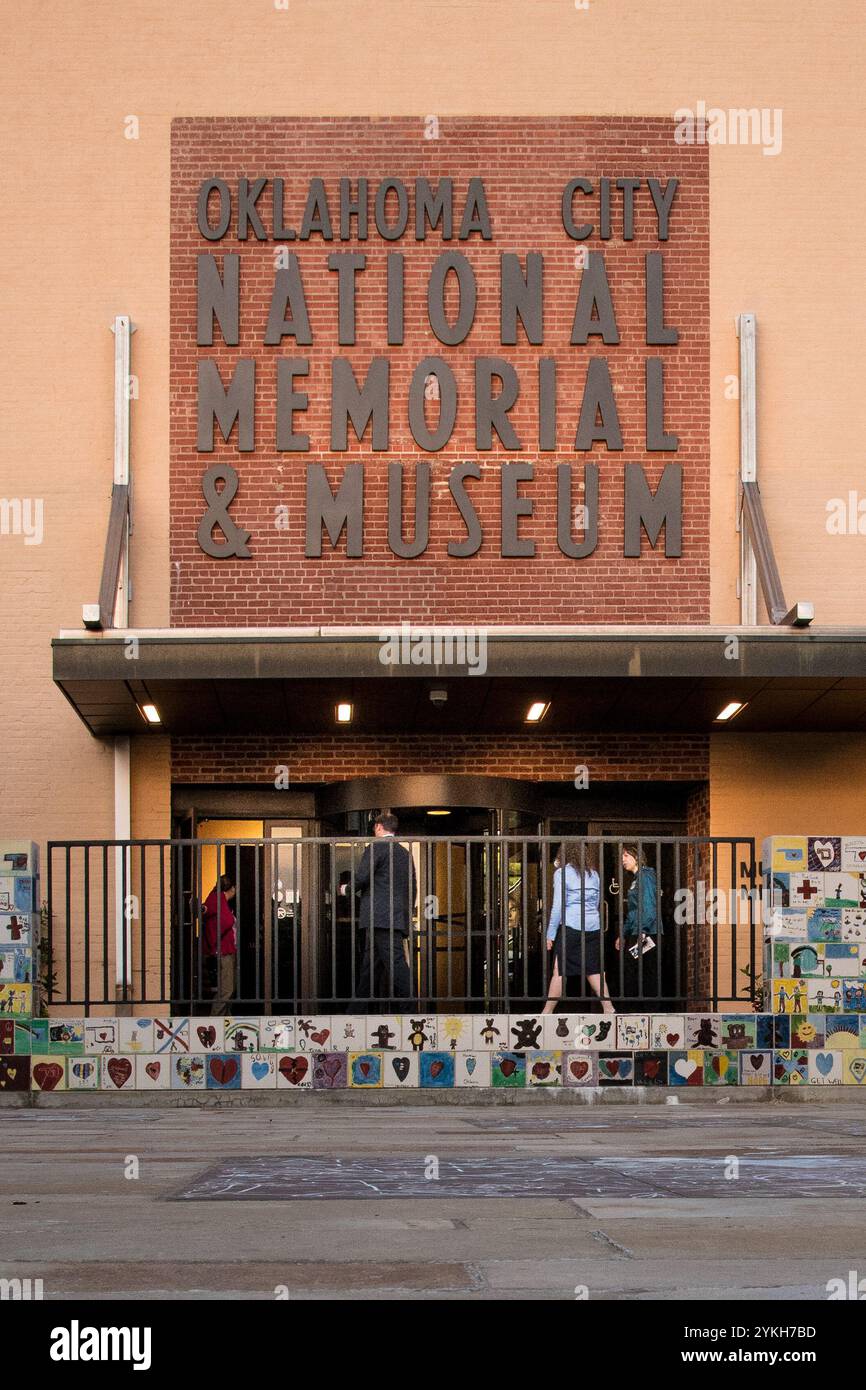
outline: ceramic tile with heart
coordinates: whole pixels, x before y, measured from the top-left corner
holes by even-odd
[[[574,1034],[575,1050],[582,1051],[613,1047],[616,1040],[616,1015],[587,1014],[579,1016],[575,1023]]]
[[[224,1032],[224,1051],[255,1053],[261,1051],[260,1040],[260,1026],[261,1020],[259,1016],[225,1018]]]
[[[321,1051],[310,1054],[312,1065],[312,1081],[313,1089],[322,1090],[344,1089],[348,1086],[347,1068],[349,1055],[345,1052],[334,1052]]]
[[[31,1060],[31,1089],[41,1091],[58,1091],[67,1089],[66,1074],[66,1059],[61,1057],[44,1056],[34,1055]]]
[[[704,1052],[698,1049],[683,1051],[674,1051],[670,1053],[668,1067],[668,1084],[674,1086],[702,1086],[704,1078]]]
[[[506,1045],[509,1037],[508,1027],[509,1027],[508,1015],[480,1013],[473,1016],[471,1046],[473,1050],[478,1051],[486,1050],[491,1051],[503,1049]]]
[[[455,1086],[462,1088],[487,1088],[491,1086],[491,1054],[487,1049],[475,1051],[459,1051],[455,1053]]]
[[[744,1086],[769,1086],[772,1082],[772,1072],[773,1056],[771,1051],[757,1051],[749,1049],[740,1052],[740,1084]]]
[[[596,1054],[589,1052],[578,1052],[568,1051],[562,1053],[562,1077],[563,1085],[569,1087],[580,1087],[595,1086],[597,1082]]]
[[[323,1044],[317,1044],[311,1034],[313,1048],[321,1046],[327,1049],[345,1050],[347,1051],[360,1050],[366,1047],[368,1015],[333,1015],[329,1022],[330,1033]],[[317,1036],[323,1037],[326,1032],[322,1030],[316,1030]]]
[[[574,1047],[574,1030],[582,1015],[574,1013],[556,1013],[543,1016],[543,1023],[542,1046],[548,1050],[565,1050]]]
[[[473,1030],[474,1016],[467,1014],[438,1014],[437,1019],[438,1046],[440,1050],[458,1051],[473,1048]]]
[[[296,1050],[295,1041],[296,1034],[294,1016],[265,1016],[261,1018],[260,1035],[260,1050],[271,1052],[292,1051]]]
[[[71,1058],[67,1065],[67,1082],[69,1090],[95,1090],[100,1088],[100,1063],[108,1059],[93,1056],[89,1058]]]
[[[118,1020],[114,1018],[106,1018],[85,1021],[85,1053],[105,1054],[118,1052]]]
[[[600,1052],[598,1056],[598,1082],[599,1086],[622,1085],[631,1085],[634,1081],[634,1061],[632,1053],[620,1052]]]
[[[134,1057],[117,1055],[103,1056],[99,1059],[101,1064],[100,1083],[101,1089],[110,1090],[134,1090],[136,1077]]]
[[[773,1080],[776,1085],[797,1085],[806,1083],[808,1079],[808,1062],[809,1054],[806,1050],[798,1049],[774,1051],[773,1072]]]
[[[509,1051],[497,1051],[492,1054],[491,1063],[491,1072],[492,1084],[494,1088],[521,1088],[525,1086],[526,1064],[526,1054]]]
[[[277,1089],[300,1090],[310,1090],[313,1086],[313,1059],[316,1054],[297,1051],[293,1053],[276,1055],[276,1081]]]
[[[685,1018],[681,1015],[652,1015],[650,1023],[650,1049],[654,1051],[669,1050],[683,1050],[685,1045]]]
[[[57,1055],[78,1056],[85,1054],[85,1019],[51,1019],[47,1020],[47,1045],[49,1053]]]
[[[725,1051],[705,1051],[704,1058],[704,1085],[739,1085],[739,1053],[735,1051],[723,1050]]]
[[[228,1053],[209,1053],[205,1055],[206,1069],[206,1089],[223,1091],[240,1089],[241,1081],[241,1055]]]
[[[455,1083],[455,1053],[450,1051],[444,1052],[431,1052],[423,1051],[418,1054],[419,1068],[419,1084],[421,1088],[452,1088]]]
[[[350,1052],[348,1056],[348,1075],[350,1088],[376,1089],[383,1087],[383,1054],[373,1051],[363,1051],[361,1052]]]
[[[31,1059],[29,1055],[5,1055],[0,1057],[0,1091],[18,1091],[29,1092],[31,1084],[31,1077],[30,1073]]]
[[[562,1086],[562,1060],[563,1054],[561,1050],[542,1050],[528,1053],[526,1059],[526,1072],[527,1084],[531,1087],[543,1087],[548,1088]]]
[[[295,1043],[294,1050],[304,1052],[331,1050],[345,1050],[335,1038],[332,1028],[332,1020],[330,1016],[322,1016],[302,1015],[295,1018]],[[342,1016],[336,1016],[333,1020],[334,1025],[340,1025],[342,1035],[344,1025],[346,1021]]]
[[[152,1053],[154,1049],[154,1018],[120,1018],[118,1021],[119,1049],[122,1054]]]
[[[420,1016],[409,1014],[403,1016],[402,1037],[402,1050],[419,1052],[426,1051],[436,1051],[438,1043],[438,1019],[436,1015]]]
[[[171,1089],[184,1090],[206,1090],[206,1065],[207,1059],[204,1054],[187,1053],[170,1055],[171,1071]]]
[[[669,1051],[659,1051],[643,1050],[635,1052],[635,1085],[642,1086],[664,1086],[668,1085]]]
[[[623,1051],[642,1049],[647,1049],[649,1045],[649,1016],[636,1014],[621,1014],[616,1016],[616,1049]]]
[[[392,1053],[388,1052],[383,1059],[383,1081],[385,1088],[397,1088],[410,1089],[419,1087],[419,1057],[425,1054],[407,1052]]]
[[[866,873],[866,838],[860,837],[841,837],[841,869]]]
[[[242,1089],[276,1089],[276,1068],[277,1056],[273,1054],[251,1053],[244,1053],[241,1057]]]
[[[169,1089],[171,1078],[171,1060],[170,1055],[145,1055],[140,1054],[135,1056],[136,1080],[136,1089],[143,1090],[160,1090]]]
[[[842,843],[840,837],[828,836],[824,837],[807,837],[808,849],[807,868],[811,870],[836,870],[841,868],[841,861]]]
[[[204,1053],[221,1053],[227,1050],[225,1044],[225,1019],[221,1017],[200,1016],[191,1018],[189,1022],[189,1036],[191,1048],[197,1052]]]
[[[360,1043],[368,1049],[386,1051],[399,1051],[402,1047],[402,1018],[398,1016],[377,1016],[371,1015],[364,1020],[365,1026],[365,1032],[361,1034]]]
[[[843,1051],[827,1050],[820,1050],[809,1053],[808,1072],[809,1083],[813,1085],[840,1085],[844,1083],[846,1062],[850,1054]]]

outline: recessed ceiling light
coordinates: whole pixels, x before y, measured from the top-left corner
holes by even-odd
[[[152,724],[157,724],[161,723],[161,718],[155,705],[151,704],[145,704],[141,706],[141,711],[145,719]]]
[[[726,705],[716,717],[715,722],[723,722],[728,721],[740,712],[745,706],[747,702],[731,701]]]
[[[427,809],[427,816],[445,816],[450,815],[450,809]]]
[[[549,708],[549,703],[537,701],[531,705],[526,716],[526,722],[539,722],[545,715]]]
[[[353,706],[349,703],[339,703],[336,708],[336,719],[338,723],[346,724],[352,722],[353,712]]]

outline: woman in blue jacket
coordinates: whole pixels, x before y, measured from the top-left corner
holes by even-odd
[[[601,999],[604,1013],[614,1013],[613,1003],[605,995],[601,949],[600,884],[593,845],[584,845],[582,867],[580,845],[572,842],[560,846],[555,862],[551,912],[547,932],[547,950],[554,953],[554,965],[548,988],[548,996],[543,1013],[553,1013],[562,995],[564,977],[584,974],[592,991]]]
[[[625,994],[631,997],[651,998],[658,993],[658,958],[657,939],[659,928],[657,878],[655,869],[647,864],[642,850],[635,844],[624,844],[622,848],[623,869],[633,877],[626,896],[621,941],[618,934],[615,943],[617,951],[623,950],[625,966],[624,977]],[[653,946],[643,952],[639,962],[631,953],[639,939],[652,938]]]

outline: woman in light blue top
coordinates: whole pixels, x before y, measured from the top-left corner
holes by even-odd
[[[553,1013],[562,995],[564,977],[574,975],[584,976],[593,992],[602,1000],[603,1012],[612,1013],[614,1009],[610,999],[606,997],[601,954],[600,886],[595,847],[587,842],[582,849],[575,841],[560,846],[555,862],[551,912],[547,932],[547,951],[555,951],[553,972],[549,981],[548,996],[543,1013]]]

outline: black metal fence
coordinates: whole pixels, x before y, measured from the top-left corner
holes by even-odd
[[[759,1002],[759,888],[753,839],[711,837],[576,837],[564,844],[565,870],[555,872],[561,836],[406,837],[370,839],[297,837],[281,839],[78,841],[49,843],[47,862],[47,938],[43,950],[43,1002],[85,1012],[95,1008],[159,1005],[176,1013],[468,1012],[539,1009],[550,996],[581,1012],[602,1008],[609,999],[618,1011],[749,1010]]]

